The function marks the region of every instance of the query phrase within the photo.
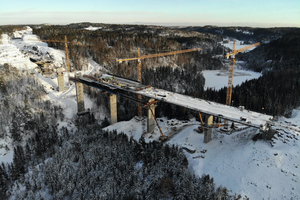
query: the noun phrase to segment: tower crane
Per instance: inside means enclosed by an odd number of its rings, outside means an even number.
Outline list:
[[[231,103],[232,92],[233,78],[234,74],[235,60],[235,55],[239,53],[249,49],[257,46],[261,44],[259,42],[248,46],[246,46],[237,50],[235,50],[235,40],[233,43],[233,47],[232,52],[226,54],[226,58],[231,60],[230,63],[229,70],[228,83],[227,92],[226,101],[226,105],[230,105]],[[228,122],[229,121],[225,120],[225,127],[228,127]]]
[[[137,66],[137,81],[141,83],[142,83],[141,66],[141,60],[143,59],[159,57],[164,56],[179,54],[184,53],[195,51],[198,51],[202,49],[200,48],[191,49],[183,50],[173,51],[171,52],[161,53],[146,55],[140,55],[140,48],[138,48],[138,56],[134,58],[118,59],[116,59],[116,62],[123,63],[121,62],[126,61],[136,60],[138,61]],[[138,109],[138,116],[141,117],[142,117],[142,108],[140,103],[139,102]],[[138,95],[138,99],[140,100],[142,99],[141,95]]]

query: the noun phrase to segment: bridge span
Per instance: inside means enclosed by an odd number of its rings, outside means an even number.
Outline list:
[[[176,105],[180,106],[216,117],[245,125],[250,127],[254,127],[260,129],[264,131],[271,124],[272,116],[259,113],[247,110],[245,110],[213,102],[176,93],[143,85],[138,82],[127,79],[109,75],[103,75],[100,79],[90,76],[83,75],[85,76],[79,76],[75,78],[70,76],[70,81],[78,82],[109,92],[109,93],[128,98],[146,105],[149,102],[143,102],[138,99],[133,97],[134,95],[129,95],[132,94],[143,95],[143,96]]]

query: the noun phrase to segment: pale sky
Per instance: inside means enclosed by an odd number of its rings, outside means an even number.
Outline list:
[[[57,24],[65,24],[83,22],[125,24],[145,24],[164,25],[201,26],[206,25],[229,26],[275,27],[300,27],[300,0],[146,0],[83,0],[50,0],[46,1],[42,0],[0,0],[0,25],[19,24],[40,24],[44,23]]]

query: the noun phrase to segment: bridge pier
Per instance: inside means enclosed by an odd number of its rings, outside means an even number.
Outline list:
[[[158,106],[154,104],[150,104],[152,105],[149,105],[148,113],[147,124],[147,132],[149,133],[154,131],[155,125],[155,108]],[[154,101],[154,99],[150,99],[149,102],[150,103]],[[151,111],[152,109],[152,113]]]
[[[58,68],[57,71],[57,76],[58,86],[58,90],[59,92],[64,91],[66,91],[64,80],[64,76],[62,71],[64,70],[62,68]]]
[[[205,122],[205,126],[208,128],[205,128],[204,133],[204,143],[209,143],[207,142],[211,141],[212,137],[212,132],[213,120],[213,116],[206,116]]]
[[[115,97],[118,97],[114,94],[110,94],[110,116],[111,124],[113,124],[117,122],[117,98]]]
[[[269,128],[267,131],[263,131],[262,135],[262,139],[271,140],[275,134],[276,132],[276,130],[274,128],[270,127]]]
[[[77,101],[78,113],[84,112],[85,111],[84,102],[83,84],[79,82],[77,82],[75,83],[76,87]],[[77,74],[76,77],[77,78],[81,76],[81,74]]]

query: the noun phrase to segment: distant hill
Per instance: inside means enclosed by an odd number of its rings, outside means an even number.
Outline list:
[[[286,27],[266,28],[241,27],[235,27],[237,26],[229,27],[207,26],[199,27],[195,27],[191,26],[193,27],[178,28],[179,30],[196,31],[202,33],[208,33],[225,37],[229,37],[239,39],[237,40],[250,41],[270,41],[275,40],[292,31],[299,31],[300,29],[291,27],[291,28]]]
[[[245,60],[245,67],[252,70],[260,72],[272,69],[275,70],[281,70],[289,68],[299,68],[300,58],[298,55],[300,55],[300,30],[296,31],[292,31],[284,35],[283,37],[276,40],[272,41],[268,44],[264,44],[258,47],[254,50],[248,53],[240,54],[237,56],[239,60]]]

